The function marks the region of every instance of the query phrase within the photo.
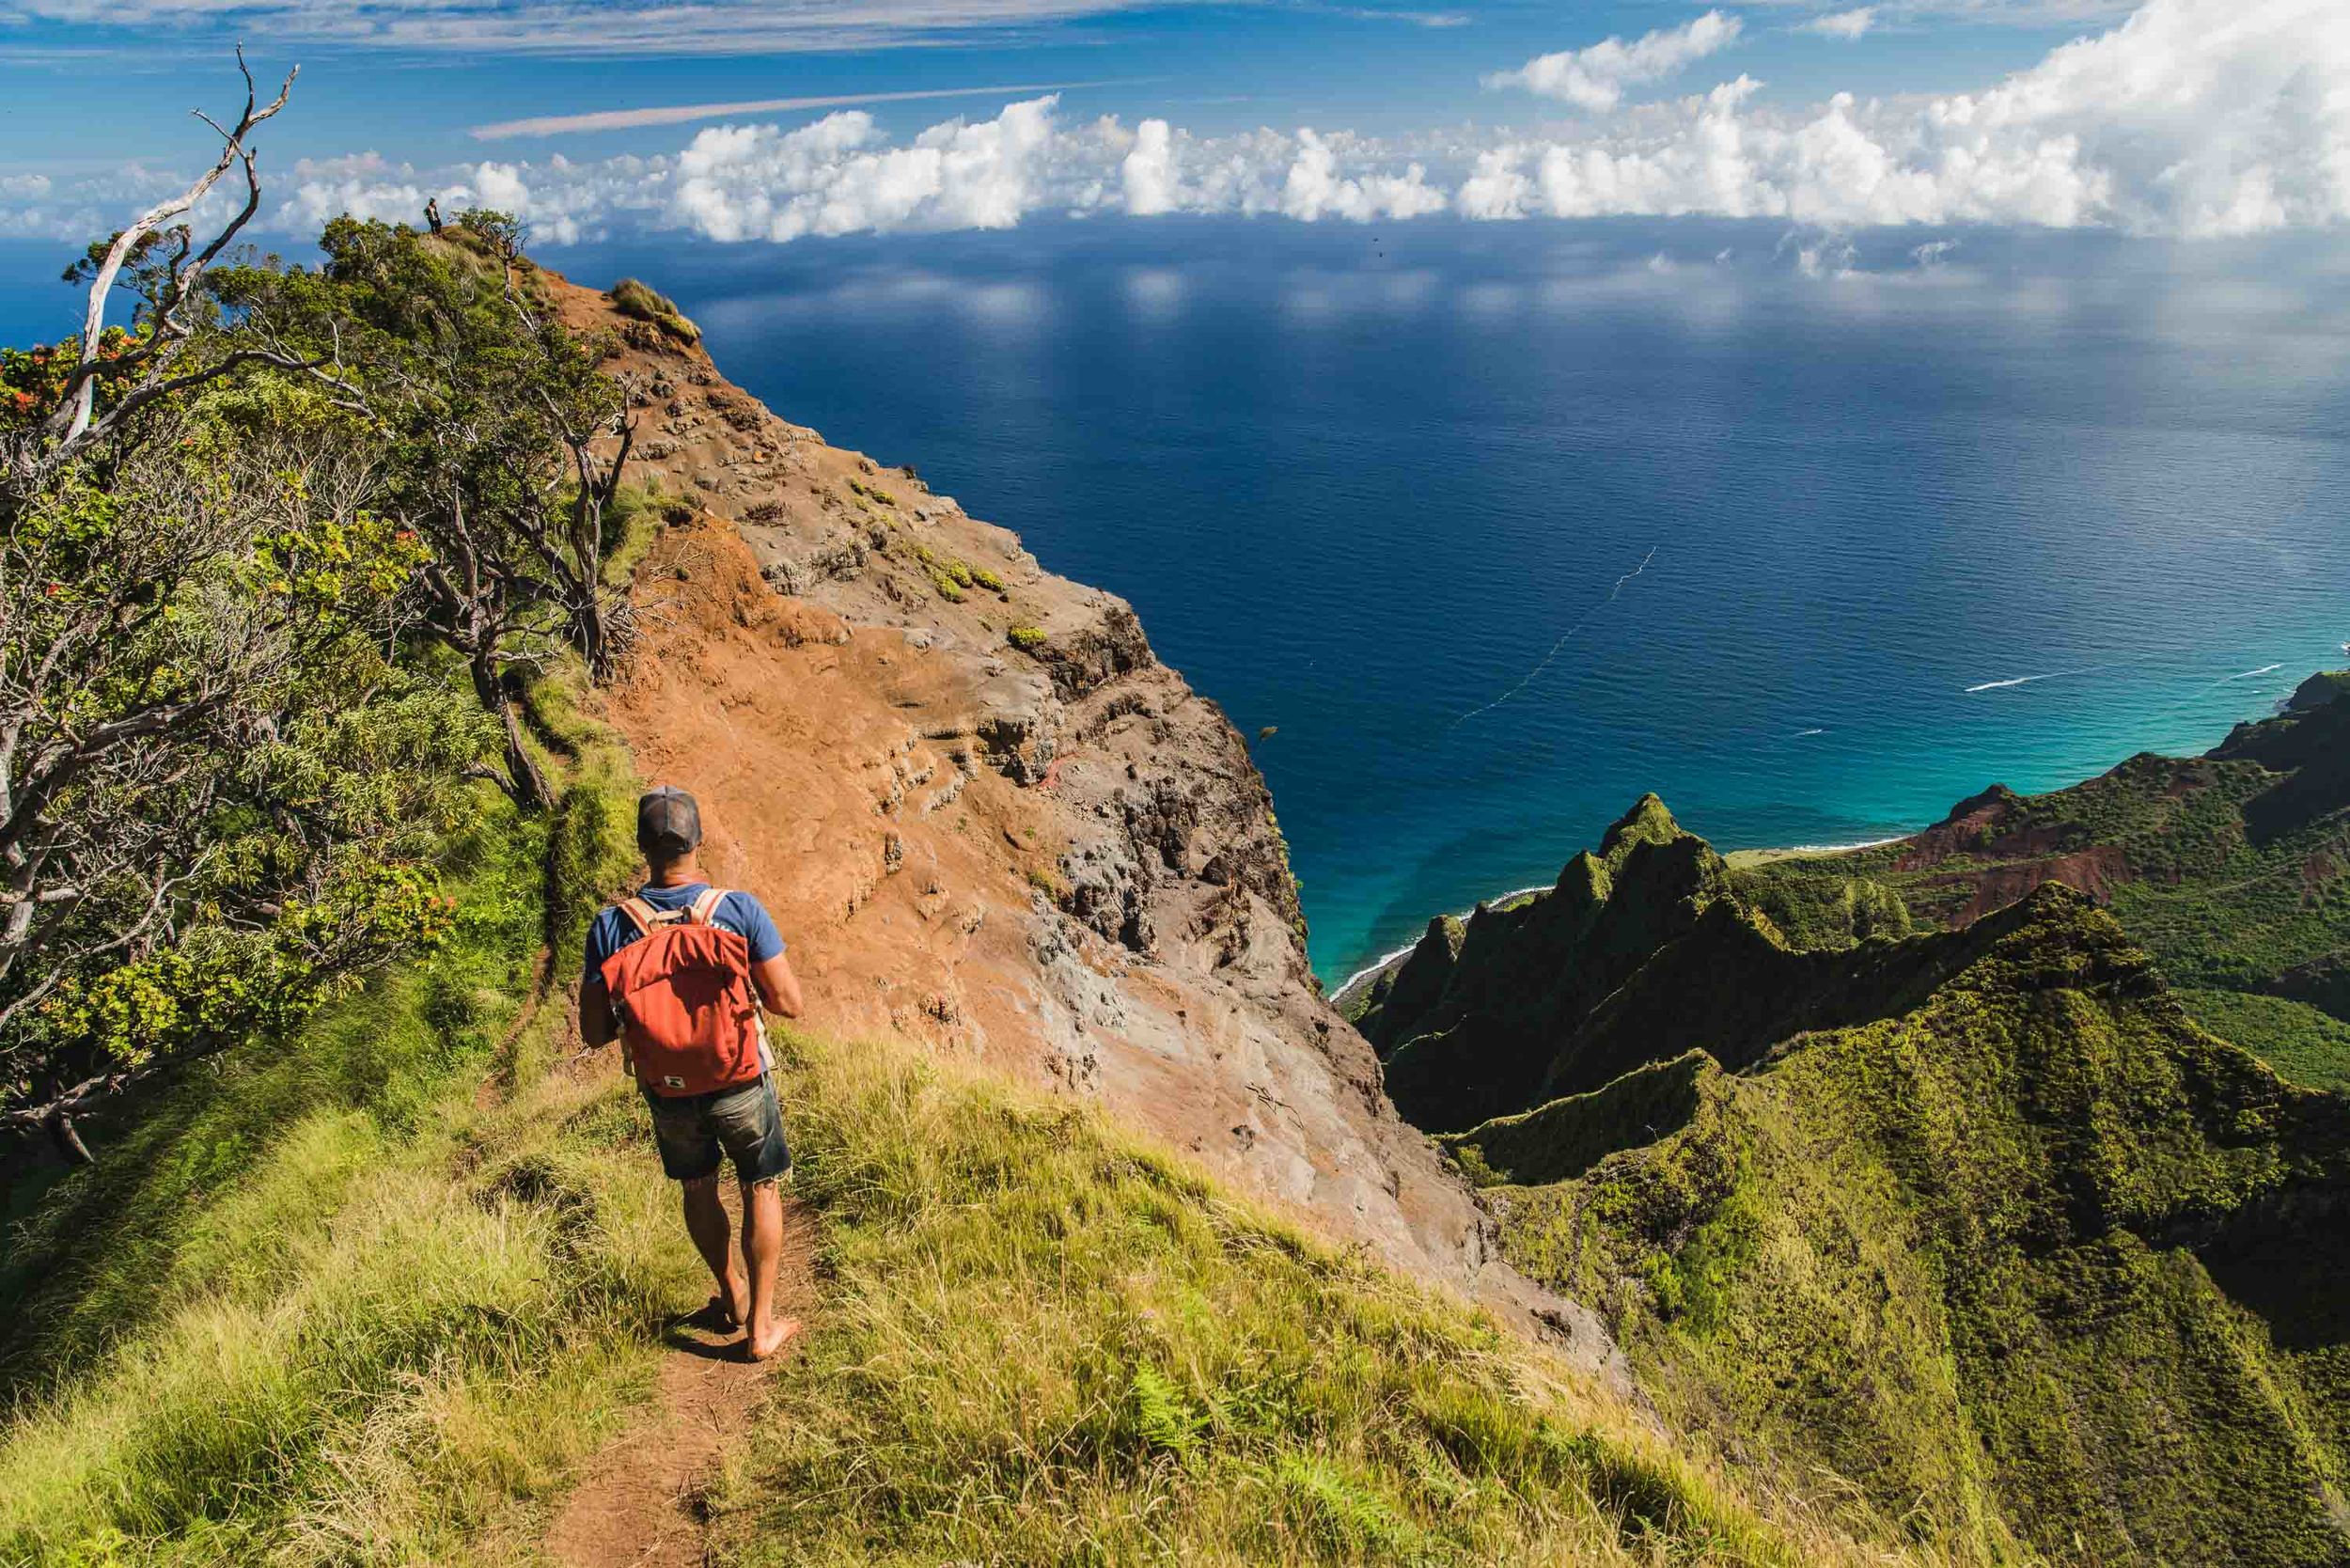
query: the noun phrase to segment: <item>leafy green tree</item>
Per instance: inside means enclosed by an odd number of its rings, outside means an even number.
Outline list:
[[[247,100],[212,170],[66,270],[88,293],[84,333],[61,344],[0,353],[0,1126],[46,1125],[71,1150],[74,1115],[127,1085],[241,1040],[283,1030],[348,980],[439,933],[450,917],[432,868],[487,777],[528,808],[549,802],[517,708],[524,679],[571,651],[602,677],[632,637],[625,599],[603,583],[634,433],[625,389],[601,368],[609,345],[568,331],[510,217],[475,211],[430,230],[342,218],[326,227],[322,264],[306,268],[227,249],[261,197],[251,135],[287,99],[258,104],[247,73]],[[245,203],[206,242],[175,222],[232,169],[243,172]],[[128,323],[106,322],[116,298],[131,301]]]
[[[509,215],[475,209],[434,231],[342,217],[328,224],[321,243],[326,260],[319,269],[247,269],[222,283],[222,291],[282,360],[335,360],[343,375],[337,392],[363,412],[384,444],[384,505],[417,533],[429,549],[419,572],[424,627],[462,659],[478,699],[506,732],[506,786],[521,805],[543,806],[548,794],[516,712],[514,682],[569,646],[600,680],[624,652],[631,636],[625,599],[603,582],[603,562],[620,521],[615,502],[634,441],[624,389],[600,368],[608,345],[569,331],[560,321]]]
[[[286,100],[258,105],[247,74],[247,102],[212,171],[67,269],[89,297],[84,333],[63,343],[0,354],[0,1127],[45,1126],[75,1151],[74,1115],[141,1078],[291,1023],[352,978],[437,934],[451,917],[434,870],[450,832],[473,808],[497,731],[431,631],[440,555],[410,519],[421,457],[389,441],[377,409],[409,366],[394,358],[354,365],[333,338],[294,345],[244,306],[238,281],[284,272],[227,251],[260,199],[251,135]],[[247,200],[207,242],[173,222],[232,168],[244,173]],[[105,322],[116,298],[132,301],[128,325]]]
[[[450,818],[462,776],[489,742],[481,715],[443,680],[398,656],[422,542],[370,505],[376,476],[365,431],[303,386],[266,382],[213,388],[153,417],[148,436],[101,467],[75,467],[25,503],[0,542],[0,1071],[12,1121],[57,1116],[146,1071],[300,1013],[337,978],[379,962],[443,920],[425,867],[431,830]]]

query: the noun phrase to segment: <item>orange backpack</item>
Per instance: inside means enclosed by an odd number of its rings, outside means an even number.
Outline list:
[[[708,888],[686,908],[662,911],[639,897],[616,905],[641,934],[606,960],[600,970],[622,1024],[622,1039],[638,1081],[652,1093],[669,1098],[695,1095],[756,1081],[764,1071],[763,1024],[751,983],[747,942],[743,935],[712,923],[725,891]]]

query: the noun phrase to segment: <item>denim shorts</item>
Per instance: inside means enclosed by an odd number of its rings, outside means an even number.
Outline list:
[[[645,1092],[653,1119],[656,1143],[664,1170],[670,1179],[685,1182],[701,1181],[717,1173],[724,1159],[731,1159],[740,1179],[746,1184],[765,1182],[784,1175],[791,1164],[771,1073],[755,1082],[695,1096],[666,1097]]]

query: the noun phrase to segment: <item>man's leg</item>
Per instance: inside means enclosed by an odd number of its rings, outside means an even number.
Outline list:
[[[779,1181],[770,1179],[744,1184],[743,1190],[743,1247],[748,1264],[750,1314],[745,1323],[749,1351],[754,1359],[764,1359],[776,1353],[800,1328],[796,1320],[776,1318],[774,1311],[778,1263],[782,1246],[783,1220]]]
[[[684,1218],[689,1233],[717,1283],[721,1299],[737,1325],[747,1325],[752,1320],[748,1314],[756,1309],[756,1294],[747,1289],[733,1254],[731,1228],[719,1196],[719,1174],[713,1171],[710,1176],[682,1184]],[[776,1222],[779,1236],[780,1214],[778,1206]]]
[[[790,1159],[772,1075],[713,1102],[711,1120],[720,1143],[734,1162],[743,1189],[743,1251],[748,1266],[746,1347],[752,1358],[763,1360],[776,1354],[800,1328],[797,1321],[778,1318],[775,1312],[776,1280],[782,1246],[783,1217],[779,1178],[789,1170]]]

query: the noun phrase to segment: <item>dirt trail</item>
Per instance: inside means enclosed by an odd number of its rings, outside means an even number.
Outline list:
[[[567,1568],[696,1568],[706,1560],[700,1500],[704,1487],[730,1445],[746,1434],[758,1417],[767,1374],[791,1358],[788,1348],[780,1360],[760,1365],[744,1359],[739,1332],[712,1330],[698,1315],[670,1326],[653,1398],[586,1467],[581,1481],[550,1527],[544,1541],[545,1559]],[[805,1317],[813,1301],[812,1268],[816,1233],[811,1213],[787,1196],[785,1246],[778,1275],[778,1308],[786,1315]],[[739,1220],[739,1206],[728,1187],[728,1211]]]

